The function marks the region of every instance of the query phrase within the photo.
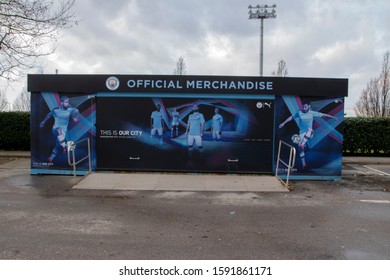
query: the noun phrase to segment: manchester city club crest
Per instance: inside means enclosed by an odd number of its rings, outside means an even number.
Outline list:
[[[120,83],[117,77],[112,76],[110,77],[106,80],[106,85],[108,89],[113,91],[114,90],[115,90],[119,87]]]

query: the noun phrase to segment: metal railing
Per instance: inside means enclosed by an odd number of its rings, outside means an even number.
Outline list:
[[[282,183],[288,188],[289,178],[292,168],[294,167],[296,155],[296,148],[283,141],[279,141],[279,145],[278,152],[276,168],[276,172],[275,176],[279,178]],[[287,163],[283,160],[280,157],[281,152],[282,144],[286,146],[290,149],[289,154],[288,163]],[[287,171],[286,182],[284,182],[280,176],[278,176],[279,163],[281,162],[286,168],[287,166]]]
[[[87,173],[91,173],[91,157],[90,140],[89,138],[85,138],[76,142],[70,141],[67,142],[68,163],[68,164],[73,167],[73,171],[74,181],[73,185],[77,184],[76,183],[76,168],[77,164],[78,164],[87,159],[88,159],[89,168],[89,172]],[[76,162],[76,152],[75,154],[77,144],[79,144],[86,141],[87,141],[88,152],[87,156],[84,157],[80,159]]]

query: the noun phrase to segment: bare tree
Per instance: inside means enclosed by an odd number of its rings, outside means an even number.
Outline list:
[[[176,75],[185,75],[186,73],[186,65],[183,57],[181,56],[180,56],[176,65],[176,69],[175,67],[173,74]]]
[[[0,91],[0,111],[5,111],[7,108],[7,104],[9,107],[9,102],[8,101],[4,94],[3,95]],[[9,108],[8,106],[8,110]]]
[[[278,67],[276,71],[272,71],[272,75],[274,76],[283,77],[287,77],[288,75],[288,71],[286,62],[282,59],[278,61]]]
[[[13,104],[13,110],[16,111],[30,111],[31,109],[31,103],[30,93],[24,88],[14,101]]]
[[[383,57],[382,68],[380,76],[380,81],[381,99],[383,111],[382,112],[382,117],[389,117],[390,115],[390,95],[389,97],[390,91],[390,63],[389,59],[390,53],[388,50],[384,55]]]
[[[354,109],[357,116],[370,117],[390,117],[390,98],[389,94],[390,84],[390,63],[389,59],[390,53],[388,50],[383,56],[382,68],[379,77],[370,80],[366,88],[362,92],[356,105]]]
[[[0,0],[0,77],[8,79],[14,79],[20,76],[22,70],[28,69],[34,67],[34,63],[37,58],[48,55],[54,52],[55,48],[53,43],[60,37],[59,30],[70,27],[75,23],[72,8],[76,0],[59,0],[55,1],[49,0],[36,0],[32,1],[20,0]]]

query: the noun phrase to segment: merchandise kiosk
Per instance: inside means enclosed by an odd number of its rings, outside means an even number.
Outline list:
[[[296,149],[296,159],[290,175],[290,179],[316,179],[333,180],[341,177],[344,109],[344,100],[348,91],[348,79],[231,76],[114,75],[28,75],[28,89],[31,93],[31,174],[74,174],[68,157],[70,148],[77,161],[90,156],[90,160],[81,160],[77,166],[77,174],[85,174],[91,164],[93,172],[106,171],[180,172],[192,173],[199,172],[275,174],[279,143],[284,143]],[[277,173],[282,174],[288,170],[280,165]],[[288,157],[287,152],[281,151],[281,158]]]

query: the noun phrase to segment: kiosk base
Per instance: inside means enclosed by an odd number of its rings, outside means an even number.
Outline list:
[[[89,175],[75,185],[75,189],[113,190],[124,191],[144,191],[148,190],[159,191],[188,191],[192,192],[199,191],[238,192],[288,192],[288,190],[275,176],[259,175],[237,175],[199,174],[191,174],[143,173],[118,173],[114,172],[110,173],[98,172]]]

